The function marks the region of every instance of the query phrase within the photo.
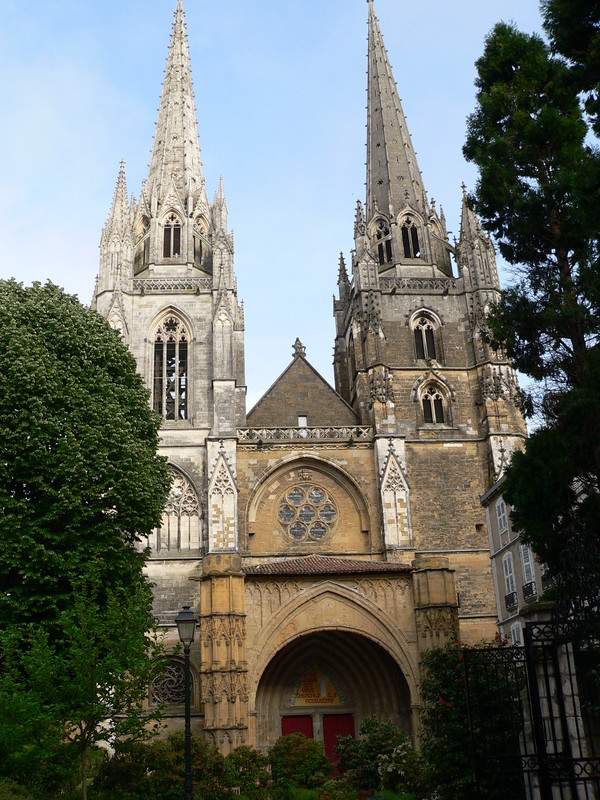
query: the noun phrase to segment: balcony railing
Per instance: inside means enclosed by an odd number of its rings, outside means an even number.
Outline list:
[[[523,594],[525,601],[531,601],[537,599],[537,589],[535,581],[531,581],[523,585]]]
[[[332,426],[322,427],[291,427],[269,428],[246,428],[238,429],[238,435],[240,443],[253,443],[259,446],[265,441],[276,442],[311,440],[334,440],[351,442],[372,441],[373,437],[373,431],[371,427],[363,426],[346,426],[342,427]]]
[[[505,605],[507,610],[512,609],[518,606],[517,592],[513,591],[505,595]]]
[[[548,573],[544,573],[542,576],[542,592],[546,592],[552,587],[553,587],[555,582],[553,577]]]

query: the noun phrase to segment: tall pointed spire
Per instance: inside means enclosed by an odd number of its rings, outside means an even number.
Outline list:
[[[372,0],[368,0],[369,7],[368,38],[368,111],[367,134],[367,204],[366,208],[367,222],[372,219],[377,210],[389,217],[396,215],[407,204],[424,214],[425,193],[417,161],[398,92]]]
[[[182,0],[178,0],[176,8],[167,60],[148,176],[148,187],[151,195],[161,201],[173,186],[181,200],[200,189],[202,184],[202,169],[187,37]]]
[[[112,204],[106,224],[103,230],[103,237],[109,238],[114,235],[123,236],[129,225],[130,217],[127,191],[125,175],[125,168],[124,161],[120,161],[120,168]]]

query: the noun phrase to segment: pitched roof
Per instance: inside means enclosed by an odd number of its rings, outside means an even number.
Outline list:
[[[317,555],[308,555],[244,567],[242,571],[248,576],[319,575],[381,574],[390,573],[412,573],[412,567],[406,564],[391,562],[380,562],[361,560],[340,557]]]
[[[298,415],[306,415],[308,427],[356,425],[359,421],[354,411],[344,400],[302,355],[296,355],[294,359],[247,414],[247,427],[290,427],[298,425]]]

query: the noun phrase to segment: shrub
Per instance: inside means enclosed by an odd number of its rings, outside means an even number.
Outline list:
[[[166,740],[157,740],[148,744],[135,744],[125,745],[109,760],[102,766],[89,794],[91,800],[160,800],[181,800],[184,775],[184,734],[179,732],[169,736]],[[195,794],[200,798],[223,799],[229,795],[226,785],[224,759],[217,749],[194,736],[192,740],[192,776]]]
[[[357,800],[358,796],[358,790],[354,784],[353,777],[346,774],[329,780],[324,783],[320,789],[317,800]]]
[[[383,788],[399,793],[409,793],[420,799],[429,795],[427,781],[426,766],[420,754],[415,751],[407,735],[403,735],[403,739],[391,752],[380,755],[378,768]]]
[[[234,750],[225,757],[225,774],[228,787],[240,787],[240,797],[244,800],[267,800],[270,777],[268,770],[268,761],[267,757],[247,746],[241,746]]]
[[[29,791],[12,780],[7,778],[0,778],[0,800],[33,800],[32,795],[28,792]]]
[[[390,722],[380,722],[374,717],[366,717],[361,726],[358,739],[351,736],[339,736],[334,752],[338,760],[337,767],[340,771],[354,776],[357,784],[361,789],[381,789],[381,778],[379,772],[379,757],[392,754],[395,748],[406,740],[406,734]]]
[[[269,751],[269,760],[273,785],[272,794],[274,798],[286,798],[288,794],[288,788],[291,784],[304,788],[313,788],[320,785],[325,779],[331,775],[332,769],[330,762],[325,753],[323,743],[306,737],[300,733],[295,733],[280,737]]]
[[[421,692],[423,703],[421,715],[421,751],[429,766],[431,777],[441,800],[499,800],[519,794],[521,785],[520,773],[509,768],[477,786],[474,765],[474,748],[482,760],[510,759],[520,769],[519,735],[521,722],[519,689],[511,662],[498,661],[493,671],[474,671],[469,679],[471,717],[478,735],[472,738],[464,666],[466,648],[453,641],[444,646],[427,651],[422,656],[422,673]],[[494,643],[483,643],[467,650],[485,648],[493,657],[493,650],[505,645],[499,640]]]

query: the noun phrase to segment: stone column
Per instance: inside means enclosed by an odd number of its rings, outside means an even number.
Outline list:
[[[247,664],[245,652],[245,623],[244,576],[241,570],[241,560],[238,554],[212,554],[204,557],[201,581],[201,612],[200,617],[202,652],[201,660],[202,692],[205,715],[205,738],[226,754],[240,745],[248,744],[247,689]]]
[[[449,566],[449,561],[446,557],[418,555],[413,563],[413,585],[416,627],[419,653],[435,647],[442,646],[447,642],[458,637],[458,608],[453,571]]]

